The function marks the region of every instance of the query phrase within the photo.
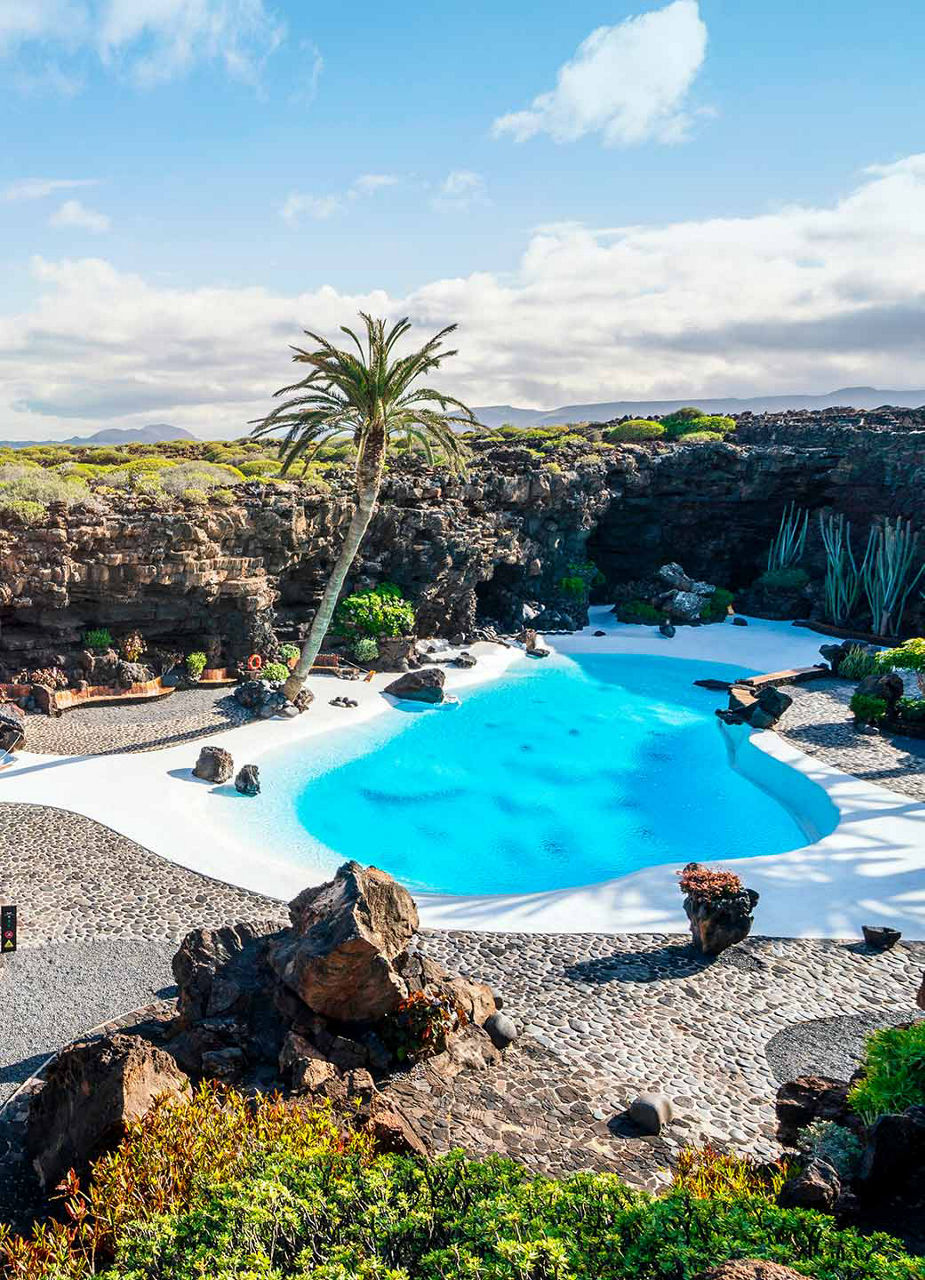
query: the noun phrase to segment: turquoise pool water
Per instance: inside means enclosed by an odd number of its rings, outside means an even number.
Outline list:
[[[328,734],[265,755],[259,762],[263,791],[258,801],[233,806],[233,820],[242,835],[295,863],[326,874],[348,857],[383,867],[412,889],[457,894],[536,892],[599,882],[655,864],[781,853],[814,840],[827,820],[824,808],[815,827],[801,804],[787,805],[732,767],[728,742],[713,712],[726,698],[692,686],[694,678],[742,676],[743,669],[657,657],[604,655],[519,662],[500,681],[461,692],[460,704],[427,709],[407,702],[368,725]],[[801,789],[824,794],[791,770],[778,766]]]

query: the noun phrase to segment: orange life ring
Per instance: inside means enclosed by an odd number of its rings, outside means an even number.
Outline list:
[[[263,662],[261,656],[258,654],[254,653],[247,659],[247,666],[250,671],[258,671],[262,668]]]

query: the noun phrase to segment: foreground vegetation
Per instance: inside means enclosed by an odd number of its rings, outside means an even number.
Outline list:
[[[578,1174],[561,1180],[535,1176],[505,1159],[469,1160],[457,1154],[428,1163],[403,1156],[376,1156],[368,1135],[343,1133],[325,1109],[295,1108],[265,1097],[252,1104],[233,1092],[203,1086],[187,1104],[159,1105],[131,1127],[118,1150],[97,1162],[85,1189],[72,1176],[65,1188],[65,1222],[39,1227],[28,1240],[0,1232],[0,1276],[5,1280],[151,1280],[169,1277],[173,1280],[284,1280],[456,1280],[692,1280],[708,1267],[729,1258],[758,1257],[778,1261],[818,1280],[923,1280],[925,1268],[893,1239],[837,1229],[831,1219],[810,1211],[780,1209],[775,1202],[785,1171],[707,1152],[682,1156],[674,1186],[660,1198],[630,1189],[613,1175]]]

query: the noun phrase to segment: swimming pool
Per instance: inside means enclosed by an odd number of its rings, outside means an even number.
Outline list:
[[[658,864],[782,853],[802,846],[834,829],[838,814],[819,788],[783,766],[771,789],[766,775],[734,767],[729,738],[713,712],[726,698],[693,686],[694,678],[743,676],[742,668],[650,656],[592,655],[517,661],[500,680],[464,691],[459,704],[429,707],[408,702],[362,726],[344,728],[266,753],[260,760],[262,795],[232,807],[236,838],[305,869],[307,882],[327,876],[347,857],[381,866],[417,893],[474,894],[532,893],[596,883]]]

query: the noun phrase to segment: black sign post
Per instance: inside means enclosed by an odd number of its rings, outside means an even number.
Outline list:
[[[0,906],[0,954],[15,952],[17,948],[17,909],[15,905]]]

